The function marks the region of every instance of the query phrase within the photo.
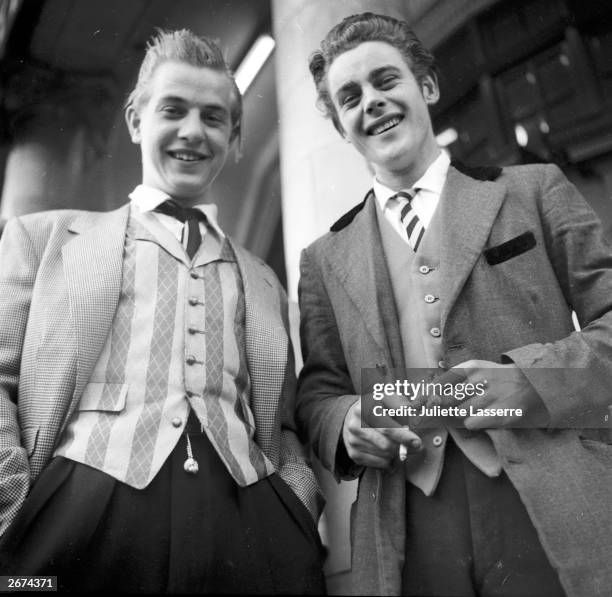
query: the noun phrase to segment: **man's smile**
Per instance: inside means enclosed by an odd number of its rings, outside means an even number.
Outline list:
[[[384,132],[393,128],[399,124],[403,118],[402,116],[393,116],[389,118],[387,117],[368,127],[367,126],[366,133],[367,135],[372,136],[378,135]]]
[[[200,161],[206,159],[207,156],[199,152],[191,150],[169,150],[167,153],[172,157],[179,160],[189,162]]]

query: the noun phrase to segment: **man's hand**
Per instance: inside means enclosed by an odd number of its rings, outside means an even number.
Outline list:
[[[545,427],[549,421],[549,415],[543,402],[524,374],[514,363],[504,364],[481,360],[470,360],[457,365],[456,369],[463,369],[467,378],[461,383],[481,383],[486,381],[486,389],[483,396],[475,396],[469,399],[469,404],[475,409],[481,408],[496,409],[513,409],[514,414],[518,408],[522,411],[522,415],[511,414],[496,416],[469,416],[464,419],[465,427],[470,430],[512,427],[524,427],[527,422],[534,427]]]
[[[357,400],[348,411],[343,424],[342,437],[349,457],[358,465],[385,469],[390,468],[400,455],[400,446],[404,446],[401,450],[404,454],[402,460],[411,454],[418,452],[422,449],[422,442],[419,436],[406,427],[402,427],[392,419],[389,419],[389,428],[362,427],[361,412],[361,400]]]

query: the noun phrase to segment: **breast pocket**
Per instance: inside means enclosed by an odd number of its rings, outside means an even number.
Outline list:
[[[533,232],[528,231],[503,243],[485,250],[484,255],[489,265],[494,266],[509,260],[522,254],[534,248],[537,243]]]
[[[78,405],[77,409],[80,411],[94,411],[121,412],[125,409],[128,388],[128,384],[99,382],[89,382],[85,388]]]

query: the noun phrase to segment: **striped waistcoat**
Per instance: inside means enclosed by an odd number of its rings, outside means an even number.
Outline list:
[[[244,334],[244,292],[235,257],[229,243],[210,229],[205,235],[199,251],[191,263],[179,242],[149,214],[142,215],[132,208],[126,233],[121,294],[110,332],[78,407],[65,430],[55,454],[92,466],[136,488],[143,488],[149,484],[181,438],[191,408],[195,411],[204,431],[238,485],[249,485],[274,472],[274,468],[254,440],[255,425],[250,406],[250,380],[246,364]]]

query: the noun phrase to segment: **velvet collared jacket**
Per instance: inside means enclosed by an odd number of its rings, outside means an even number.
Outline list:
[[[442,211],[441,280],[441,324],[444,362],[450,367],[473,358],[500,362],[509,358],[521,368],[549,410],[550,426],[546,429],[500,429],[488,431],[504,469],[521,496],[547,554],[569,596],[607,595],[612,585],[612,446],[606,417],[612,402],[612,250],[602,235],[601,223],[556,166],[532,165],[468,175],[451,165],[438,207]],[[345,414],[361,392],[361,369],[378,367],[401,369],[405,366],[396,309],[377,224],[373,193],[302,253],[300,286],[301,334],[304,365],[298,384],[297,418],[300,428],[325,466],[339,478],[351,478],[355,467],[348,466],[338,449]],[[402,470],[391,472],[368,468],[360,474],[357,499],[351,511],[352,573],[356,594],[400,594],[405,542],[405,480]],[[586,412],[599,413],[593,429],[576,428]],[[576,313],[582,331],[575,331],[571,311]]]

